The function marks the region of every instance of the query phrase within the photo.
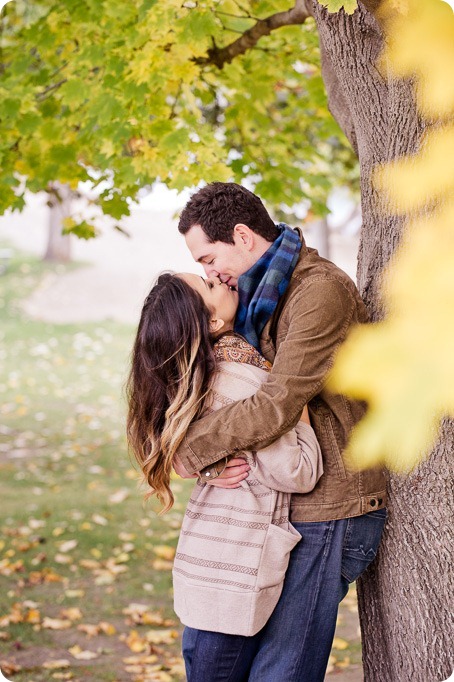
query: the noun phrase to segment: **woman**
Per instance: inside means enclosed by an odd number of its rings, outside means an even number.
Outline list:
[[[246,680],[249,666],[257,647],[259,632],[270,616],[279,598],[290,552],[300,538],[288,520],[290,493],[311,491],[322,473],[320,450],[305,410],[297,427],[258,453],[244,453],[250,467],[249,476],[234,489],[226,490],[198,482],[186,510],[174,565],[175,610],[184,624],[201,632],[201,649],[185,656],[189,681]],[[149,495],[156,494],[166,512],[174,502],[169,482],[175,454],[191,422],[208,410],[217,409],[227,402],[246,398],[253,394],[267,377],[271,365],[241,337],[232,333],[238,302],[238,293],[218,280],[206,280],[190,274],[161,276],[145,301],[134,346],[129,387],[128,439],[150,488]]]

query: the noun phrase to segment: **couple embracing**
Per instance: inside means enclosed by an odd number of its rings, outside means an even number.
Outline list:
[[[363,405],[327,391],[325,381],[337,350],[353,325],[367,322],[365,307],[353,282],[344,272],[306,246],[301,230],[274,223],[257,195],[234,183],[211,183],[193,195],[180,216],[179,228],[195,261],[201,264],[208,278],[185,273],[161,275],[145,300],[134,346],[129,384],[128,439],[152,494],[156,494],[166,511],[174,503],[170,483],[172,468],[183,478],[197,478],[184,518],[173,570],[175,610],[184,625],[183,648],[188,682],[321,682],[324,678],[335,630],[338,606],[353,582],[375,557],[386,517],[386,483],[382,470],[349,471],[342,457],[351,429],[364,413]]]

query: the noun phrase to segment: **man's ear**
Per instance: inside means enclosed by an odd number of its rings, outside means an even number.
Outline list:
[[[215,334],[221,330],[224,326],[224,320],[223,320],[219,318],[218,319],[214,319],[210,320],[210,329],[211,333]]]
[[[254,234],[252,230],[246,225],[241,223],[237,223],[234,227],[233,231],[234,237],[239,244],[243,246],[248,250],[252,250],[254,243]]]

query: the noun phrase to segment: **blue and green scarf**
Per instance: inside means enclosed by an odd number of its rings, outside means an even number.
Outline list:
[[[239,303],[235,323],[235,331],[243,336],[253,346],[260,352],[260,336],[267,322],[271,318],[280,298],[285,292],[298,259],[301,246],[301,242],[297,232],[284,223],[279,223],[276,227],[280,230],[280,234],[265,253],[249,270],[239,277],[238,283]]]

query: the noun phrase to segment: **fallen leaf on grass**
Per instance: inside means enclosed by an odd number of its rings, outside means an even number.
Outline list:
[[[78,660],[91,660],[96,658],[100,655],[98,653],[87,650],[82,650],[79,645],[75,645],[68,650],[71,655]]]
[[[128,489],[124,488],[122,488],[117,491],[111,495],[109,497],[109,501],[112,503],[117,504],[121,503],[128,497],[130,493]]]
[[[132,656],[123,658],[123,662],[128,665],[145,665],[157,663],[158,659],[157,655],[153,654],[150,655],[146,654],[139,656]]]
[[[73,561],[72,557],[66,554],[56,554],[54,558],[54,561],[59,564],[69,564],[73,562]]]
[[[98,628],[99,626],[101,632],[109,636],[116,634],[116,627],[111,624],[105,621],[101,621],[98,625]]]
[[[65,619],[57,619],[45,617],[42,622],[42,627],[46,629],[58,630],[69,629],[72,625],[72,621]]]
[[[93,522],[99,525],[105,526],[108,525],[108,520],[104,517],[98,514],[93,514],[92,518]]]
[[[154,570],[161,571],[168,571],[172,570],[173,566],[173,562],[164,560],[158,558],[152,562],[152,566]]]
[[[99,568],[101,565],[99,561],[92,559],[83,559],[78,562],[80,566],[89,570],[93,570]]]
[[[39,610],[35,609],[30,609],[27,613],[24,618],[24,622],[35,624],[39,623],[41,618],[41,616]]]
[[[123,531],[119,533],[119,539],[124,542],[130,542],[134,540],[135,540],[136,535],[133,533],[128,533]]]
[[[101,633],[105,634],[109,636],[116,634],[116,628],[111,624],[102,620],[99,624],[81,624],[77,626],[78,630],[85,633],[86,635],[90,637],[99,635]]]
[[[346,640],[338,637],[334,637],[332,647],[335,649],[340,650],[344,650],[348,648],[349,644]]]
[[[46,568],[41,571],[33,571],[29,573],[28,578],[28,582],[32,585],[38,585],[44,583],[63,582],[64,578],[50,569]]]
[[[342,668],[346,668],[351,665],[351,660],[349,656],[346,656],[342,661],[338,661],[336,664],[337,667]]]
[[[179,635],[177,630],[171,629],[166,630],[149,630],[145,636],[147,641],[152,644],[171,644],[177,639]]]
[[[81,589],[68,589],[66,590],[65,591],[65,596],[68,598],[80,598],[84,596],[85,595],[85,591]]]
[[[162,613],[150,611],[148,606],[140,603],[131,603],[127,608],[123,609],[122,613],[130,617],[127,621],[128,624],[162,626],[167,627],[175,625],[175,621],[163,618]]]
[[[70,663],[71,662],[66,659],[61,659],[57,660],[50,660],[43,663],[42,666],[43,668],[51,670],[66,668],[70,667]]]
[[[68,607],[70,608],[63,609],[61,610],[60,615],[64,618],[71,620],[71,621],[78,620],[82,619],[82,612],[81,612],[79,607]]]
[[[334,665],[336,662],[336,658],[332,655],[330,655],[328,660],[328,664],[326,670],[326,674],[329,674],[334,671]]]
[[[9,640],[11,636],[8,632],[4,631],[0,631],[0,641],[7,641]]]
[[[173,561],[175,556],[176,548],[166,545],[159,545],[154,547],[154,552],[156,556],[162,559],[169,561]]]
[[[21,666],[12,662],[5,660],[0,660],[0,670],[6,675],[13,675],[16,673],[20,672],[22,670]]]
[[[59,547],[60,551],[64,553],[66,553],[74,549],[78,545],[78,541],[73,539],[74,540],[69,540],[61,543]]]
[[[136,630],[132,630],[127,636],[120,637],[126,644],[134,653],[140,653],[149,649],[149,645],[145,637],[141,637]]]

